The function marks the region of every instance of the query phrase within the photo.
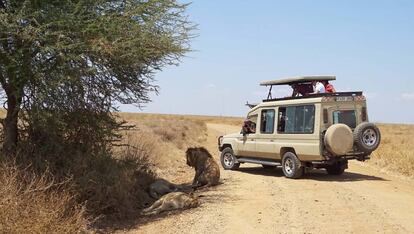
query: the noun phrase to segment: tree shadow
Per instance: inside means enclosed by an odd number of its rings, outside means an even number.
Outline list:
[[[341,175],[328,175],[324,169],[314,169],[306,172],[299,180],[309,180],[326,181],[343,182],[364,181],[368,180],[377,181],[389,181],[383,178],[371,175],[367,175],[351,172],[346,171]],[[281,167],[266,169],[268,168],[256,167],[241,167],[237,171],[254,175],[266,176],[270,176],[283,177],[283,172]]]
[[[183,192],[187,193],[191,192],[199,196],[200,204],[199,206],[195,208],[174,210],[170,211],[166,211],[159,214],[151,215],[142,215],[138,212],[131,216],[126,219],[120,220],[115,220],[107,223],[107,225],[103,224],[100,224],[98,232],[101,233],[110,233],[118,231],[127,231],[133,229],[139,231],[141,226],[162,220],[170,216],[174,216],[178,217],[181,215],[192,214],[198,212],[200,212],[203,207],[213,203],[224,202],[229,202],[235,199],[231,196],[226,194],[224,190],[220,189],[220,185],[225,183],[221,182],[214,186],[193,190],[192,189],[191,183],[181,183],[176,185],[184,187]],[[149,206],[153,203],[146,205]]]

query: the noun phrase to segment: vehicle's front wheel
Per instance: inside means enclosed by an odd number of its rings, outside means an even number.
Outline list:
[[[222,166],[225,170],[233,170],[239,168],[240,164],[241,163],[237,163],[237,161],[234,155],[232,148],[228,147],[222,151],[220,159]]]
[[[304,172],[304,168],[301,164],[300,160],[297,157],[293,152],[287,152],[283,155],[282,162],[282,169],[285,176],[285,177],[290,178],[298,178],[302,176]]]

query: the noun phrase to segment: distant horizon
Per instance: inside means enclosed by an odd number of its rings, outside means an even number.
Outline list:
[[[189,116],[206,117],[225,118],[238,118],[243,119],[247,117],[245,116],[228,116],[212,115],[194,114],[185,114],[167,113],[162,113],[138,112],[134,112],[120,111],[116,113],[136,114],[140,114],[159,115],[165,115],[184,116]],[[395,123],[377,122],[372,122],[377,124],[397,125],[414,125],[413,123]],[[373,121],[369,121],[371,122]],[[246,113],[247,115],[247,112]]]
[[[144,112],[217,116],[245,116],[248,110],[244,103],[257,103],[266,97],[267,89],[258,85],[262,81],[302,75],[336,75],[336,80],[332,82],[337,91],[363,91],[367,99],[368,114],[371,122],[389,123],[414,124],[414,13],[414,1],[399,0],[393,1],[360,1],[352,0],[343,2],[320,0],[310,1],[300,0],[296,1],[252,0],[241,1],[231,0],[224,1],[212,0],[208,1],[194,0],[188,7],[189,19],[198,25],[198,30],[193,33],[199,35],[191,41],[192,52],[186,55],[179,66],[169,66],[155,74],[160,90],[159,95],[151,94],[152,102],[145,105]],[[288,87],[273,87],[281,95],[289,95],[290,91]],[[121,106],[123,111],[142,112],[133,106]]]

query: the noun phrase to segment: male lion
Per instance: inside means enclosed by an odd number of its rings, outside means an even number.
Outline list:
[[[195,175],[192,184],[194,188],[203,187],[213,186],[218,184],[220,176],[220,170],[218,164],[214,160],[212,156],[205,148],[201,147],[196,147],[194,148],[188,148],[186,152],[187,164],[188,165],[195,168]]]
[[[143,210],[141,214],[146,215],[154,214],[158,214],[164,211],[167,211],[181,209],[185,209],[197,207],[199,205],[199,201],[197,197],[192,194],[188,194],[181,192],[173,192],[167,194],[163,196],[158,200],[151,206],[150,207]]]

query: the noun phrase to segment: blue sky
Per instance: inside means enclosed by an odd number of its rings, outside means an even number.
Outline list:
[[[168,67],[156,75],[157,83],[161,87],[159,96],[153,96],[153,102],[146,105],[143,111],[131,106],[123,106],[120,110],[136,112],[237,116],[244,116],[249,109],[243,105],[247,102],[258,102],[266,96],[267,89],[258,85],[260,81],[293,76],[310,75],[337,75],[337,80],[332,82],[338,91],[363,90],[368,99],[368,109],[371,122],[414,123],[414,1],[275,1],[195,0],[187,9],[192,21],[198,24],[197,37],[192,42],[193,52],[189,53],[179,66]],[[288,87],[281,87],[275,90],[281,95],[287,95]]]

